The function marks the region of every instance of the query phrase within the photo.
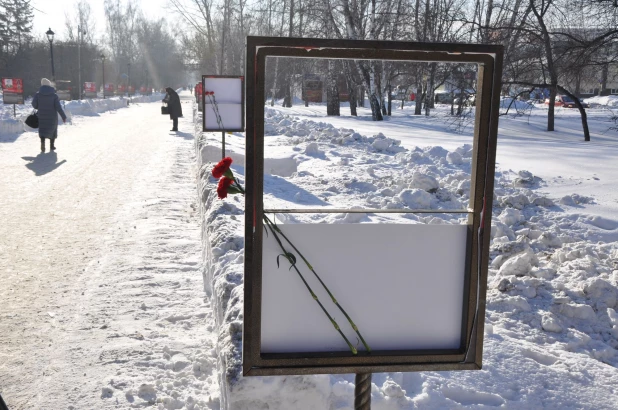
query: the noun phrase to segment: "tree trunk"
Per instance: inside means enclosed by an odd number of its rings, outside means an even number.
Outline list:
[[[562,87],[558,85],[557,88],[561,93],[565,94],[571,98],[575,103],[579,111],[581,116],[582,126],[584,134],[584,141],[590,141],[590,134],[588,125],[587,120],[587,114],[581,103],[578,98]]]
[[[599,92],[599,96],[602,96],[606,94],[608,78],[609,66],[609,64],[605,64],[602,66],[601,79],[601,86]]]
[[[326,91],[327,103],[327,116],[340,116],[340,107],[339,92],[337,84],[334,63],[331,59],[328,62],[328,70]]]
[[[388,97],[388,102],[387,115],[390,116],[392,115],[392,87],[390,83],[389,82],[388,89],[388,94],[387,99]]]
[[[348,86],[349,92],[349,98],[350,110],[351,116],[357,116],[357,110],[356,101],[357,103],[356,88],[351,82]]]
[[[382,121],[383,117],[381,112],[380,105],[379,101],[375,93],[372,93],[369,98],[372,112],[372,120],[377,121]]]
[[[547,131],[554,131],[555,111],[555,100],[557,93],[556,86],[555,84],[551,84],[550,89],[549,105],[548,116],[548,120]]]
[[[415,110],[414,115],[421,115],[422,111],[422,92],[423,94],[422,84],[419,84],[417,87],[415,99]]]

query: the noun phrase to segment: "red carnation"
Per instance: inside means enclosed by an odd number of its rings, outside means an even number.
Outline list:
[[[224,177],[219,180],[218,188],[217,186],[217,192],[219,199],[223,199],[227,197],[228,193],[228,189],[234,181],[232,179],[225,177]]]
[[[228,172],[233,161],[231,157],[225,157],[213,168],[212,173],[213,177],[218,179],[225,175],[229,177],[230,177],[234,176],[230,173],[228,175]]]

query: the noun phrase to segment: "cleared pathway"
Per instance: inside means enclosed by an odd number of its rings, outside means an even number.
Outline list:
[[[113,408],[218,409],[218,385],[216,381],[212,311],[203,286],[191,116],[191,95],[182,93],[184,118],[180,120],[179,133],[172,133],[170,117],[160,115],[159,103],[138,104],[95,117],[78,117],[72,125],[60,126],[56,153],[39,154],[39,136],[26,132],[13,142],[0,142],[0,278],[0,392],[11,410],[54,409],[102,409]]]

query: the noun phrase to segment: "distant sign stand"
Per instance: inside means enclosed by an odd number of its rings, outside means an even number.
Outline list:
[[[84,93],[84,97],[87,98],[96,98],[97,96],[96,82],[85,82],[83,87]]]
[[[372,372],[471,370],[481,369],[493,190],[503,47],[486,45],[253,37],[247,37],[247,95],[246,136],[245,257],[243,355],[243,374],[250,376],[356,373],[355,409],[370,409]],[[459,63],[478,64],[478,92],[471,174],[470,202],[466,208],[449,210],[419,209],[268,209],[264,207],[264,116],[266,84],[266,62],[269,57]],[[277,253],[281,253],[272,235],[264,235],[264,215],[286,213],[348,213],[457,214],[468,216],[464,225],[370,224],[278,224],[328,283],[334,294],[354,319],[372,350],[353,354],[315,304],[298,278],[277,268]],[[338,325],[350,326],[341,317]]]
[[[59,100],[64,101],[70,101],[72,100],[71,93],[72,88],[71,85],[71,81],[67,80],[57,80],[56,83],[56,92],[59,98]]]
[[[222,131],[222,157],[225,157],[225,132],[243,132],[245,127],[244,118],[244,77],[240,76],[202,75],[202,82],[203,127],[203,131]]]
[[[23,80],[19,78],[1,78],[1,85],[3,93],[3,104],[14,104],[14,117],[16,117],[16,104],[20,105],[24,104],[23,85]]]
[[[104,95],[105,97],[110,96],[114,96],[115,92],[115,85],[112,83],[108,83],[104,85]]]

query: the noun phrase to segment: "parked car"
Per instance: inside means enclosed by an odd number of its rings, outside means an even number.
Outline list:
[[[575,101],[568,96],[566,95],[556,95],[555,104],[556,107],[575,108],[577,108]],[[589,108],[588,104],[580,100],[581,105],[585,108]],[[545,100],[545,105],[549,105],[551,99],[547,98]]]

